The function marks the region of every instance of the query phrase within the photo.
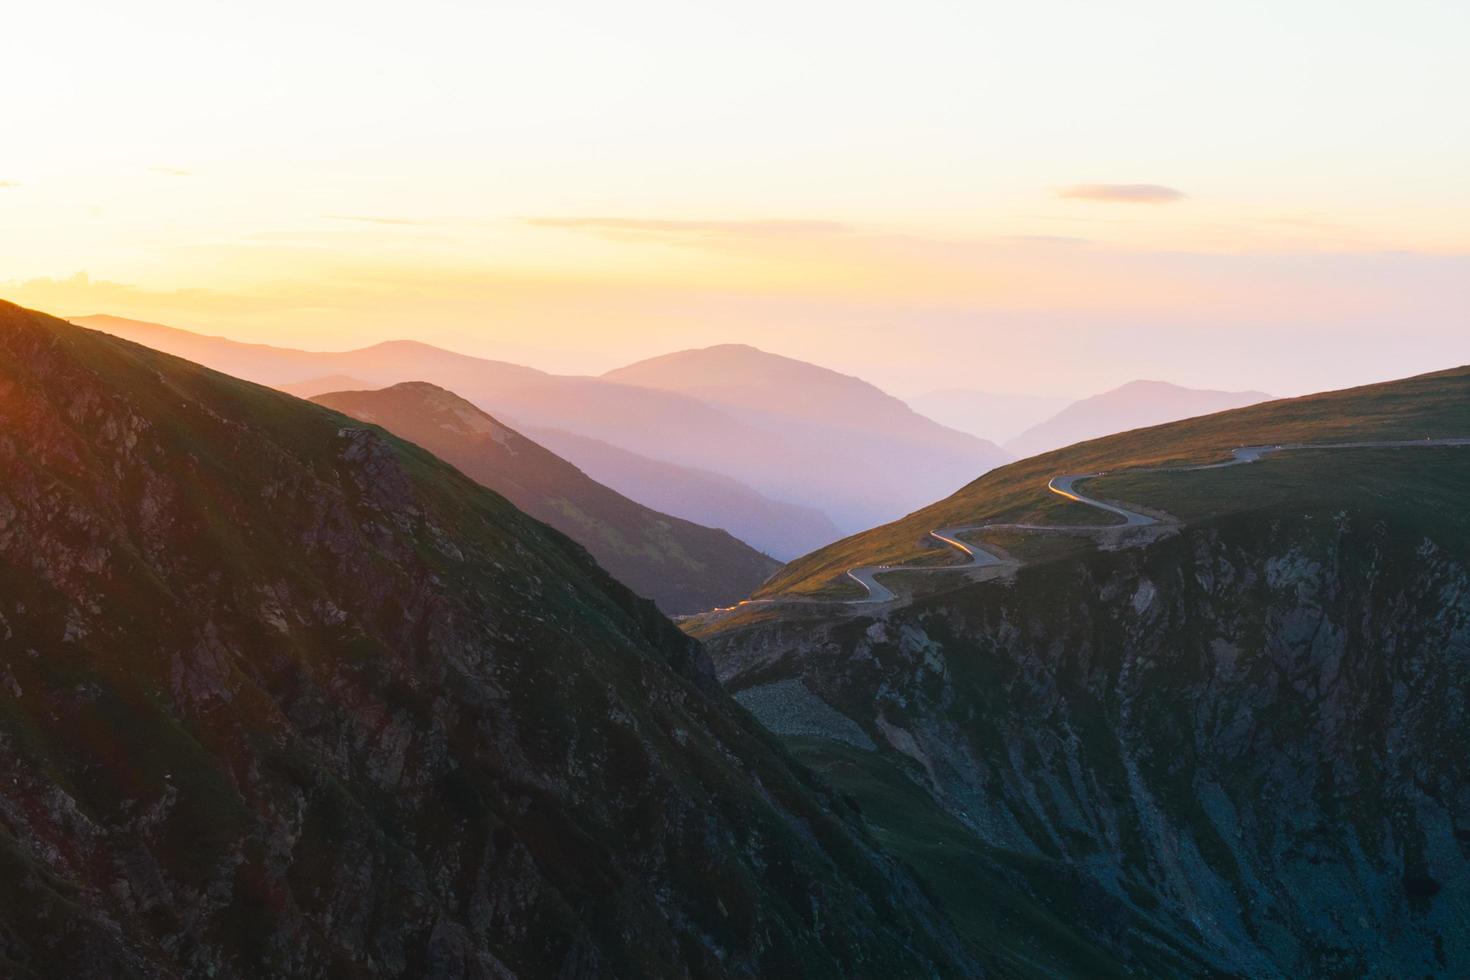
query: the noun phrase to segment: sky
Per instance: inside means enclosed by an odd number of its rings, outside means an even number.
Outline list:
[[[138,0],[126,5],[53,0],[0,13],[0,297],[65,316],[109,312],[252,341],[334,350],[402,336],[557,371],[594,373],[669,350],[739,341],[860,375],[900,395],[950,387],[1082,396],[1143,376],[1197,386],[1297,393],[1470,363],[1470,58],[1470,6],[1461,2],[976,2],[533,3]]]

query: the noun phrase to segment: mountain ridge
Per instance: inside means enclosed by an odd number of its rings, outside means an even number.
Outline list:
[[[653,600],[668,614],[690,614],[738,600],[766,579],[780,564],[726,533],[653,511],[596,482],[569,462],[442,387],[426,382],[405,382],[379,390],[335,392],[314,396],[311,401],[388,430],[422,447],[504,496],[523,510],[577,540],[620,581]]]

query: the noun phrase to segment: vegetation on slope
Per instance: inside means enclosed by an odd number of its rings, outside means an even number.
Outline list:
[[[1459,437],[1470,434],[1470,368],[1459,368],[1404,380],[1272,402],[1097,439],[992,470],[953,495],[900,520],[845,539],[792,562],[755,594],[860,597],[863,589],[844,577],[847,569],[858,565],[953,561],[953,552],[927,538],[933,528],[966,524],[1021,522],[1064,524],[1107,523],[1107,516],[1090,507],[1061,500],[1045,489],[1051,476],[1209,462],[1228,458],[1230,450],[1245,445]],[[1090,494],[1128,499],[1111,477],[1087,484]],[[1214,482],[1213,477],[1239,470],[1206,471],[1191,479],[1202,487],[1232,487],[1238,475]],[[1172,473],[1149,479],[1161,490],[1155,504],[1168,511],[1167,488],[1178,482]],[[1235,498],[1223,489],[1217,496],[1222,503]]]

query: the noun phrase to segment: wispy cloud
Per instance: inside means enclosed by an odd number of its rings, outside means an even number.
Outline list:
[[[1151,204],[1168,203],[1184,199],[1189,196],[1179,190],[1160,184],[1079,184],[1060,189],[1056,195],[1061,198],[1110,202]]]
[[[322,217],[332,220],[398,226],[413,226],[429,224],[430,222],[423,220],[404,217],[387,216],[327,214]]]
[[[803,237],[849,233],[853,230],[851,226],[841,222],[813,220],[773,219],[767,220],[674,220],[610,217],[534,217],[525,219],[526,223],[538,227],[561,228],[606,234],[644,233],[654,235],[740,237]]]
[[[155,166],[148,169],[152,172],[168,176],[181,177],[193,176],[193,172],[186,169],[164,166]]]
[[[18,181],[0,180],[0,189],[9,188],[13,188],[21,186],[21,185]]]

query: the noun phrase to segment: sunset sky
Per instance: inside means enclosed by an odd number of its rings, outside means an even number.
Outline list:
[[[598,371],[667,350],[736,340],[859,374],[901,395],[950,386],[1081,396],[1138,377],[1289,394],[1470,362],[1470,57],[1470,5],[1460,2],[1095,3],[778,3],[162,2],[60,3],[10,5],[0,33],[0,83],[7,94],[0,151],[0,297],[63,315],[114,313],[255,341],[336,350],[403,336],[558,371]]]

